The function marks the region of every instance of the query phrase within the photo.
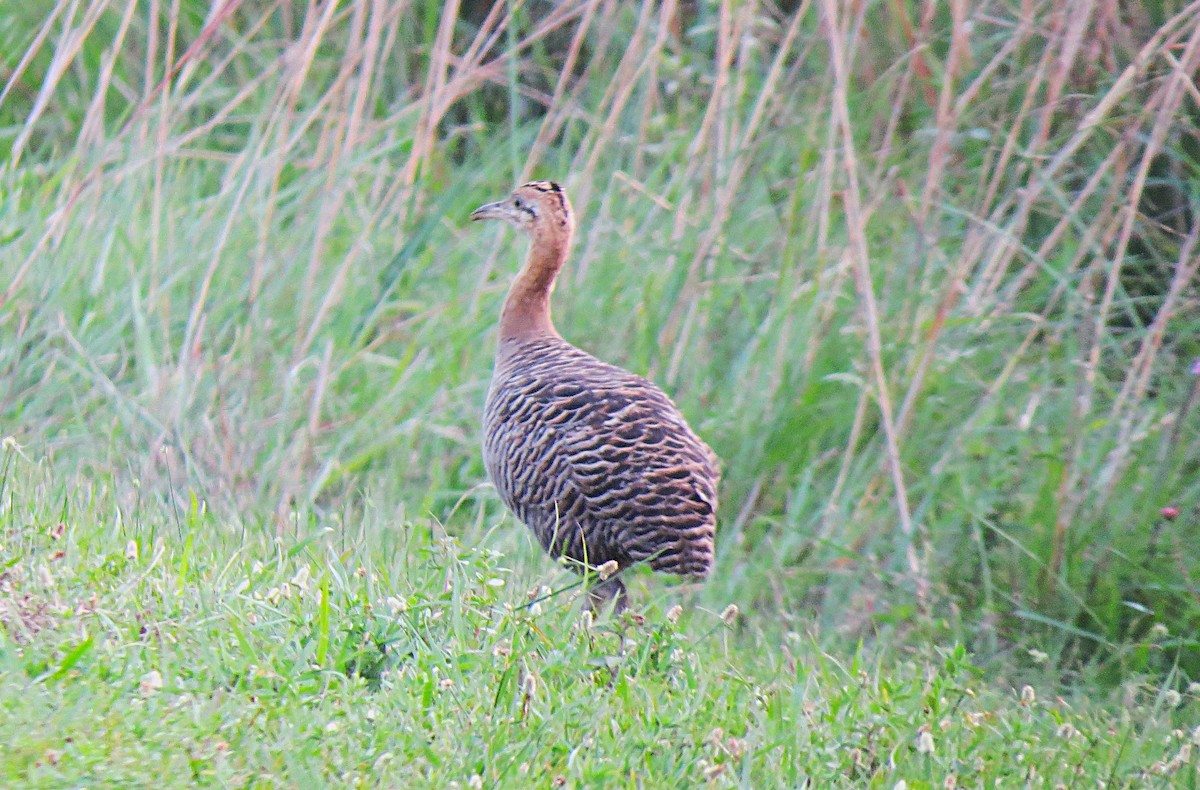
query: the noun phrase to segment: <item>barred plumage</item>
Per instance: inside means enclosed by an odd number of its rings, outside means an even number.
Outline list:
[[[672,401],[652,382],[597,359],[564,341],[550,321],[549,295],[569,248],[574,219],[564,192],[553,182],[534,182],[518,188],[507,200],[480,207],[472,219],[503,219],[531,235],[530,253],[505,302],[492,382],[485,407],[483,448],[486,469],[506,506],[533,531],[547,552],[594,568],[613,560],[621,571],[634,563],[645,563],[655,570],[704,577],[712,567],[719,462],[711,450],[693,433]],[[618,609],[625,607],[624,585],[615,577],[592,589],[592,606],[613,598]]]

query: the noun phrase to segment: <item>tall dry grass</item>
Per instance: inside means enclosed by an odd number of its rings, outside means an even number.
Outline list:
[[[1120,670],[1157,663],[1119,647],[1157,622],[1193,634],[1200,608],[1195,557],[1200,439],[1194,412],[1200,332],[1196,279],[1200,3],[904,2],[424,3],[388,0],[149,3],[63,0],[7,15],[0,27],[4,210],[0,218],[0,409],[6,434],[81,475],[110,474],[135,502],[173,508],[196,496],[234,522],[291,532],[326,525],[386,536],[387,523],[432,517],[449,530],[538,562],[519,530],[492,528],[500,515],[476,457],[478,408],[489,372],[491,325],[512,264],[512,244],[464,226],[469,209],[533,175],[565,181],[581,218],[581,234],[558,296],[558,324],[579,345],[663,382],[718,448],[727,465],[717,597],[745,599],[834,637],[951,630],[992,651],[1049,635],[1063,664],[1094,658]]]

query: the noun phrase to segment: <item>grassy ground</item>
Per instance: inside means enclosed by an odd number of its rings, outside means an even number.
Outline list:
[[[825,653],[810,635],[783,630],[761,613],[687,606],[672,612],[675,596],[657,595],[640,616],[620,623],[581,617],[573,589],[538,588],[568,575],[512,571],[505,557],[422,527],[391,528],[371,517],[348,534],[322,528],[283,542],[232,533],[197,503],[154,530],[100,481],[64,494],[53,471],[7,454],[2,533],[4,651],[0,652],[0,732],[6,745],[0,776],[6,786],[377,786],[696,786],[707,782],[757,787],[833,786],[918,787],[1017,785],[1175,787],[1196,785],[1200,727],[1189,729],[1200,686],[1181,694],[1132,682],[1119,713],[1079,695],[1041,695],[1030,685],[1009,689],[975,668],[962,647],[926,645],[871,660],[862,650]]]
[[[1031,783],[1195,784],[1200,612],[1200,299],[1196,287],[1200,12],[1173,1],[1067,12],[1054,3],[621,3],[197,2],[67,1],[0,13],[0,416],[1,700],[6,784],[308,784],[360,776],[368,783],[599,784],[853,785]],[[521,249],[512,237],[465,222],[470,210],[533,175],[565,183],[581,228],[554,302],[558,327],[583,348],[661,382],[725,461],[716,576],[699,591],[639,577],[644,622],[580,624],[572,577],[546,561],[485,485],[477,432],[499,305]]]

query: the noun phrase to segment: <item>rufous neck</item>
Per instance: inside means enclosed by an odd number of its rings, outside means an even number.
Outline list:
[[[556,278],[564,263],[569,246],[570,237],[553,234],[537,234],[532,238],[525,264],[511,286],[502,311],[499,330],[501,345],[506,341],[541,336],[558,336],[551,319],[550,298]]]

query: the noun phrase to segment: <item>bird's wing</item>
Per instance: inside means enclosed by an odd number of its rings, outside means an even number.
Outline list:
[[[656,569],[671,570],[671,562],[684,562],[684,572],[703,572],[692,565],[702,561],[693,550],[706,550],[709,564],[717,503],[717,472],[712,451],[692,432],[672,402],[655,386],[636,378],[629,384],[583,388],[571,392],[567,400],[574,417],[562,425],[562,449],[573,488],[579,493],[589,522],[595,524],[608,544],[621,546],[634,561],[649,560]]]

